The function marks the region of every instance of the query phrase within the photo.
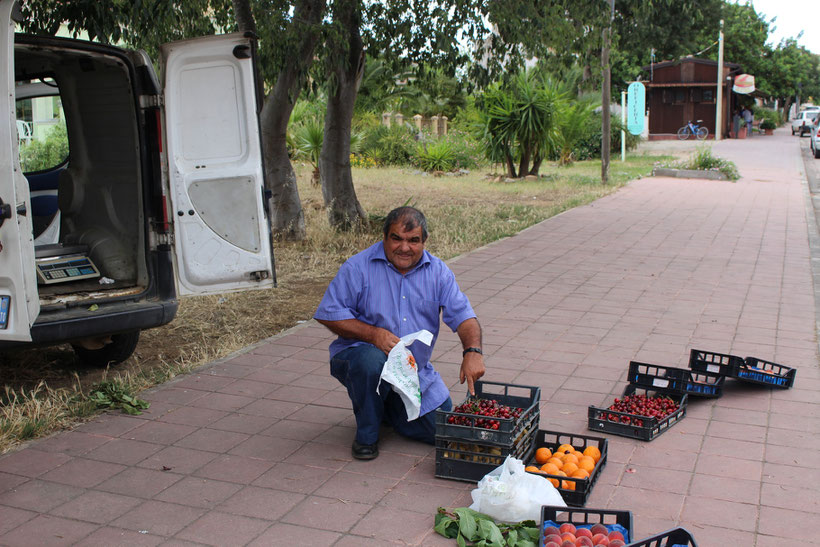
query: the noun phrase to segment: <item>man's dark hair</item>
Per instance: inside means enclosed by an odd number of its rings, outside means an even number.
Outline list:
[[[403,206],[393,209],[387,216],[384,222],[383,231],[385,239],[389,234],[390,227],[394,224],[401,223],[405,231],[409,231],[421,226],[422,234],[422,242],[425,242],[428,236],[427,226],[427,222],[423,213],[414,207],[407,206]]]

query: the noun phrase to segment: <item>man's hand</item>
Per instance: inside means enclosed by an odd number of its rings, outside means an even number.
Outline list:
[[[386,354],[389,354],[390,351],[397,343],[401,339],[391,332],[385,329],[377,327],[374,327],[375,331],[370,342]]]
[[[388,330],[378,327],[372,326],[355,319],[347,319],[338,321],[316,320],[320,323],[324,325],[335,334],[344,338],[351,338],[361,340],[375,346],[386,354],[397,344],[400,339],[394,334]]]
[[[464,385],[465,379],[467,382],[468,390],[472,396],[475,396],[475,382],[483,376],[485,372],[485,368],[482,354],[474,352],[469,352],[465,354],[462,362],[460,372],[460,383]]]
[[[460,383],[463,384],[466,380],[470,394],[474,396],[475,392],[474,382],[484,376],[485,370],[483,355],[480,353],[471,351],[464,354],[460,372]],[[464,349],[471,348],[481,348],[481,328],[477,318],[469,318],[461,323],[456,330]]]

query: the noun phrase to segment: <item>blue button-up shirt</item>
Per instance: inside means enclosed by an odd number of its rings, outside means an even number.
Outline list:
[[[422,398],[420,416],[442,405],[449,395],[449,390],[431,364],[430,359],[439,331],[440,319],[454,332],[463,321],[476,316],[467,298],[458,286],[453,273],[445,263],[425,250],[418,264],[404,276],[387,260],[382,241],[347,259],[331,282],[313,318],[329,321],[356,319],[370,325],[386,329],[399,337],[424,329],[434,334],[431,346],[416,342],[409,347],[417,363]],[[339,337],[330,344],[330,359],[342,350],[365,343],[360,340]]]

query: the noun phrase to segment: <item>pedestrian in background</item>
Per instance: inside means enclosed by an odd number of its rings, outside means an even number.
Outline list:
[[[747,138],[752,136],[753,119],[754,120],[753,114],[748,107],[744,107],[742,112],[742,116],[745,122],[747,129]]]

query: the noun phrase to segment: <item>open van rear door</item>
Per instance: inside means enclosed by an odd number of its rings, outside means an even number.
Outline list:
[[[187,40],[162,46],[167,173],[174,226],[174,241],[179,294],[203,294],[273,286],[273,258],[269,224],[265,208],[264,176],[258,115],[253,48],[249,37],[238,33]]]
[[[0,321],[0,341],[31,341],[30,327],[39,313],[39,299],[37,288],[32,226],[29,213],[31,209],[28,184],[20,169],[18,162],[18,136],[15,113],[14,40],[14,28],[13,13],[17,9],[13,0],[0,0],[0,46],[4,52],[0,56],[0,86],[2,90],[0,105],[6,121],[0,121],[0,247]]]

